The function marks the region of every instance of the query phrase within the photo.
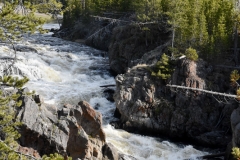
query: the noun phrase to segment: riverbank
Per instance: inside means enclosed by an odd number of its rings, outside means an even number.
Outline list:
[[[116,77],[117,85],[117,89],[115,95],[115,101],[120,120],[115,126],[139,133],[154,135],[166,135],[174,139],[190,141],[195,144],[216,147],[220,147],[226,148],[232,137],[232,132],[230,127],[230,118],[232,111],[238,107],[238,103],[233,99],[227,100],[223,97],[216,97],[211,95],[207,95],[192,91],[185,90],[177,91],[166,86],[166,82],[152,77],[151,74],[147,68],[152,66],[160,59],[161,55],[165,52],[168,45],[169,37],[168,33],[162,28],[158,26],[159,35],[155,33],[153,28],[152,31],[160,41],[153,39],[144,39],[138,29],[134,29],[135,26],[130,24],[121,24],[110,29],[104,28],[105,31],[96,32],[104,27],[100,26],[85,37],[81,37],[83,39],[92,35],[96,35],[93,41],[101,45],[102,39],[97,37],[108,37],[108,43],[104,44],[105,51],[108,51],[109,61],[111,69],[117,74],[123,74]],[[176,85],[192,87],[201,89],[212,90],[216,92],[236,94],[234,90],[230,85],[229,78],[232,68],[220,68],[200,60],[195,63],[184,59],[183,61],[177,62],[171,80],[167,82]],[[74,31],[75,35],[81,35],[81,29],[84,25]],[[145,45],[152,40],[157,45],[154,50],[154,46]],[[96,44],[88,43],[88,45],[98,48]],[[137,66],[137,64],[148,64],[145,66]],[[89,25],[85,29],[92,30]],[[144,43],[138,43],[142,38]],[[135,52],[134,48],[139,48]]]
[[[117,152],[126,155],[133,156],[139,160],[146,160],[167,159],[172,160],[193,158],[205,155],[206,153],[198,150],[190,145],[175,144],[165,139],[151,137],[134,134],[121,130],[115,130],[108,122],[116,120],[113,116],[115,108],[115,104],[107,100],[103,93],[103,89],[99,86],[115,83],[114,79],[110,74],[107,67],[108,65],[108,57],[102,57],[102,52],[87,46],[57,38],[51,36],[50,32],[44,35],[36,34],[27,37],[18,45],[23,46],[18,52],[18,59],[19,59],[12,70],[11,74],[21,76],[26,75],[31,80],[27,83],[27,87],[36,91],[36,94],[42,95],[44,102],[49,106],[53,106],[60,110],[68,103],[72,106],[77,106],[78,102],[82,100],[88,101],[92,107],[103,115],[103,129],[106,134],[106,141],[111,143],[117,148]],[[7,54],[12,51],[11,46],[1,46],[0,51],[2,55]],[[47,25],[48,29],[55,26]],[[48,141],[53,141],[54,138],[45,140]],[[38,111],[45,112],[45,109]],[[46,113],[50,112],[47,108]],[[34,47],[34,50],[29,49]],[[3,65],[6,63],[0,63]]]

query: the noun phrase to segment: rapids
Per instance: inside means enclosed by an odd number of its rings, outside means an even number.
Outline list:
[[[51,36],[52,33],[41,35],[37,33],[33,35],[26,35],[21,42],[15,45],[19,48],[23,48],[23,50],[17,52],[17,62],[10,68],[9,73],[19,77],[26,76],[31,80],[25,86],[43,96],[45,103],[50,103],[55,104],[60,107],[65,103],[76,104],[81,100],[86,100],[96,109],[103,114],[103,126],[105,133],[106,131],[107,142],[110,142],[117,147],[120,152],[133,156],[140,160],[170,160],[195,159],[199,156],[205,155],[206,153],[198,150],[190,145],[182,145],[174,144],[162,139],[138,135],[129,133],[123,130],[114,129],[109,123],[112,120],[114,120],[113,115],[115,105],[104,98],[103,93],[103,89],[98,86],[116,83],[114,79],[108,72],[108,58],[104,56],[104,52],[94,49],[78,43],[67,41]],[[1,72],[10,64],[12,63],[10,57],[14,57],[12,46],[2,43],[0,46],[0,57],[6,57],[10,60],[6,61],[1,60],[0,68]],[[48,24],[44,26],[46,29],[57,28],[58,24]]]

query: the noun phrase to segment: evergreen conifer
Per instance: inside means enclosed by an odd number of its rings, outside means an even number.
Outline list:
[[[171,62],[168,56],[164,53],[161,58],[155,65],[152,70],[151,75],[158,78],[165,80],[171,77],[172,72],[174,71],[172,67]]]

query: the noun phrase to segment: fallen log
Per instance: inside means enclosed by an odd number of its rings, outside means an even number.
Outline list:
[[[209,94],[221,96],[232,98],[240,98],[236,95],[231,94],[216,92],[208,90],[201,89],[199,88],[185,87],[186,86],[172,85],[168,84],[165,86],[178,89],[183,89],[187,90],[198,91]]]
[[[117,86],[115,84],[111,84],[109,85],[103,85],[99,87],[112,87]]]

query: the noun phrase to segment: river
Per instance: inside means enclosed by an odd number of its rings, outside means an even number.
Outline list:
[[[43,35],[37,34],[25,36],[22,41],[16,45],[20,48],[26,45],[29,49],[25,51],[17,52],[17,61],[9,74],[13,74],[17,76],[27,76],[30,80],[26,86],[30,89],[43,96],[45,103],[55,104],[60,107],[65,103],[76,104],[81,100],[86,100],[96,109],[103,114],[103,126],[105,133],[106,131],[107,142],[111,142],[120,152],[133,156],[139,160],[170,160],[195,159],[199,156],[205,155],[206,153],[198,150],[190,145],[182,145],[171,143],[163,139],[144,136],[129,133],[123,130],[115,129],[108,123],[114,119],[113,114],[115,106],[114,103],[109,102],[103,95],[103,88],[99,87],[100,85],[114,84],[115,82],[114,78],[109,74],[108,67],[108,59],[103,52],[78,43],[67,41],[51,36],[52,33],[48,33]],[[7,46],[1,43],[0,48],[0,52],[1,56],[12,57],[14,56],[11,46]],[[56,24],[46,24],[44,28],[55,28],[59,26]],[[5,62],[1,62],[1,66],[0,69],[3,70]],[[31,50],[32,47],[37,51]]]

